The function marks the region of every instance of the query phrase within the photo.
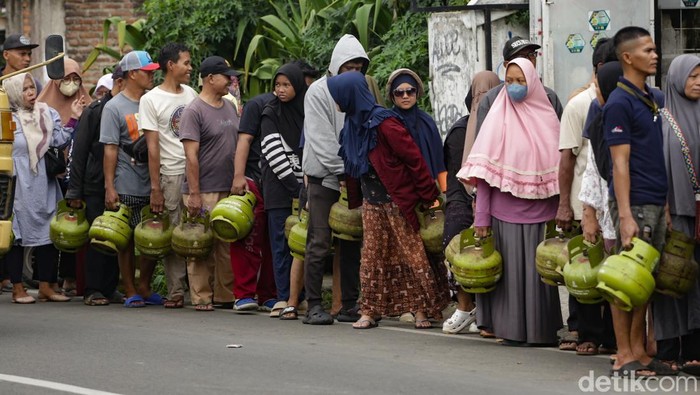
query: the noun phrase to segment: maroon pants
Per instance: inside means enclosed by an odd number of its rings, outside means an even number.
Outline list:
[[[255,221],[251,232],[245,239],[232,243],[230,248],[232,269],[234,274],[233,292],[236,300],[246,298],[257,298],[260,304],[268,300],[276,298],[276,290],[273,272],[272,260],[267,231],[267,220],[265,215],[263,198],[254,181],[248,179],[248,187],[255,195],[257,202],[254,208]]]

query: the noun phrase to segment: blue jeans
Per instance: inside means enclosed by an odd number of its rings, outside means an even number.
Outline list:
[[[267,210],[268,229],[272,256],[273,269],[277,294],[277,299],[285,301],[289,299],[290,285],[290,274],[292,262],[292,257],[284,233],[285,222],[288,216],[291,215],[291,208],[280,208],[278,209],[271,209]]]

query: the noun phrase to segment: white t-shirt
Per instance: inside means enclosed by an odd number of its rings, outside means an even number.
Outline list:
[[[167,92],[158,86],[143,95],[140,101],[139,116],[141,130],[159,131],[160,157],[160,173],[164,175],[179,175],[185,173],[185,155],[183,145],[180,140],[179,131],[180,121],[184,108],[198,96],[195,90],[186,85],[181,85],[183,91],[178,94]]]
[[[587,154],[589,147],[588,139],[584,139],[582,135],[591,101],[596,98],[595,84],[591,84],[589,88],[575,96],[569,101],[564,109],[561,120],[560,133],[559,150],[571,149],[576,158],[573,179],[571,189],[571,197],[570,201],[574,215],[574,220],[581,220],[582,216],[582,204],[578,197],[581,190],[581,183],[586,166],[587,160]]]

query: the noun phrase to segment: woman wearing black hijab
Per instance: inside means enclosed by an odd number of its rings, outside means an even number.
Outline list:
[[[265,208],[267,216],[274,273],[278,300],[286,301],[289,297],[290,273],[292,258],[284,234],[284,222],[291,213],[292,199],[298,196],[302,185],[301,154],[300,141],[304,117],[303,103],[307,87],[302,70],[294,64],[288,63],[279,68],[274,79],[275,98],[269,102],[263,111],[261,120],[262,182]]]

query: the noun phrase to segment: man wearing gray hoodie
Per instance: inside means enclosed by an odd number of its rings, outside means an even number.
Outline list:
[[[304,281],[308,311],[303,323],[315,325],[327,325],[333,323],[333,317],[321,307],[321,291],[325,260],[331,250],[332,236],[328,221],[331,206],[338,200],[344,173],[344,163],[338,154],[340,132],[343,126],[345,115],[337,110],[336,105],[328,90],[327,78],[348,71],[366,71],[369,63],[369,58],[361,44],[354,36],[347,34],[340,38],[333,51],[327,74],[312,84],[306,93],[304,105],[304,136],[305,140],[302,159],[302,169],[308,180],[308,203],[309,215],[307,241],[304,268]],[[335,254],[340,254],[340,270],[342,305],[338,320],[342,322],[355,322],[359,317],[356,304],[359,294],[360,242],[339,240],[335,250]]]

